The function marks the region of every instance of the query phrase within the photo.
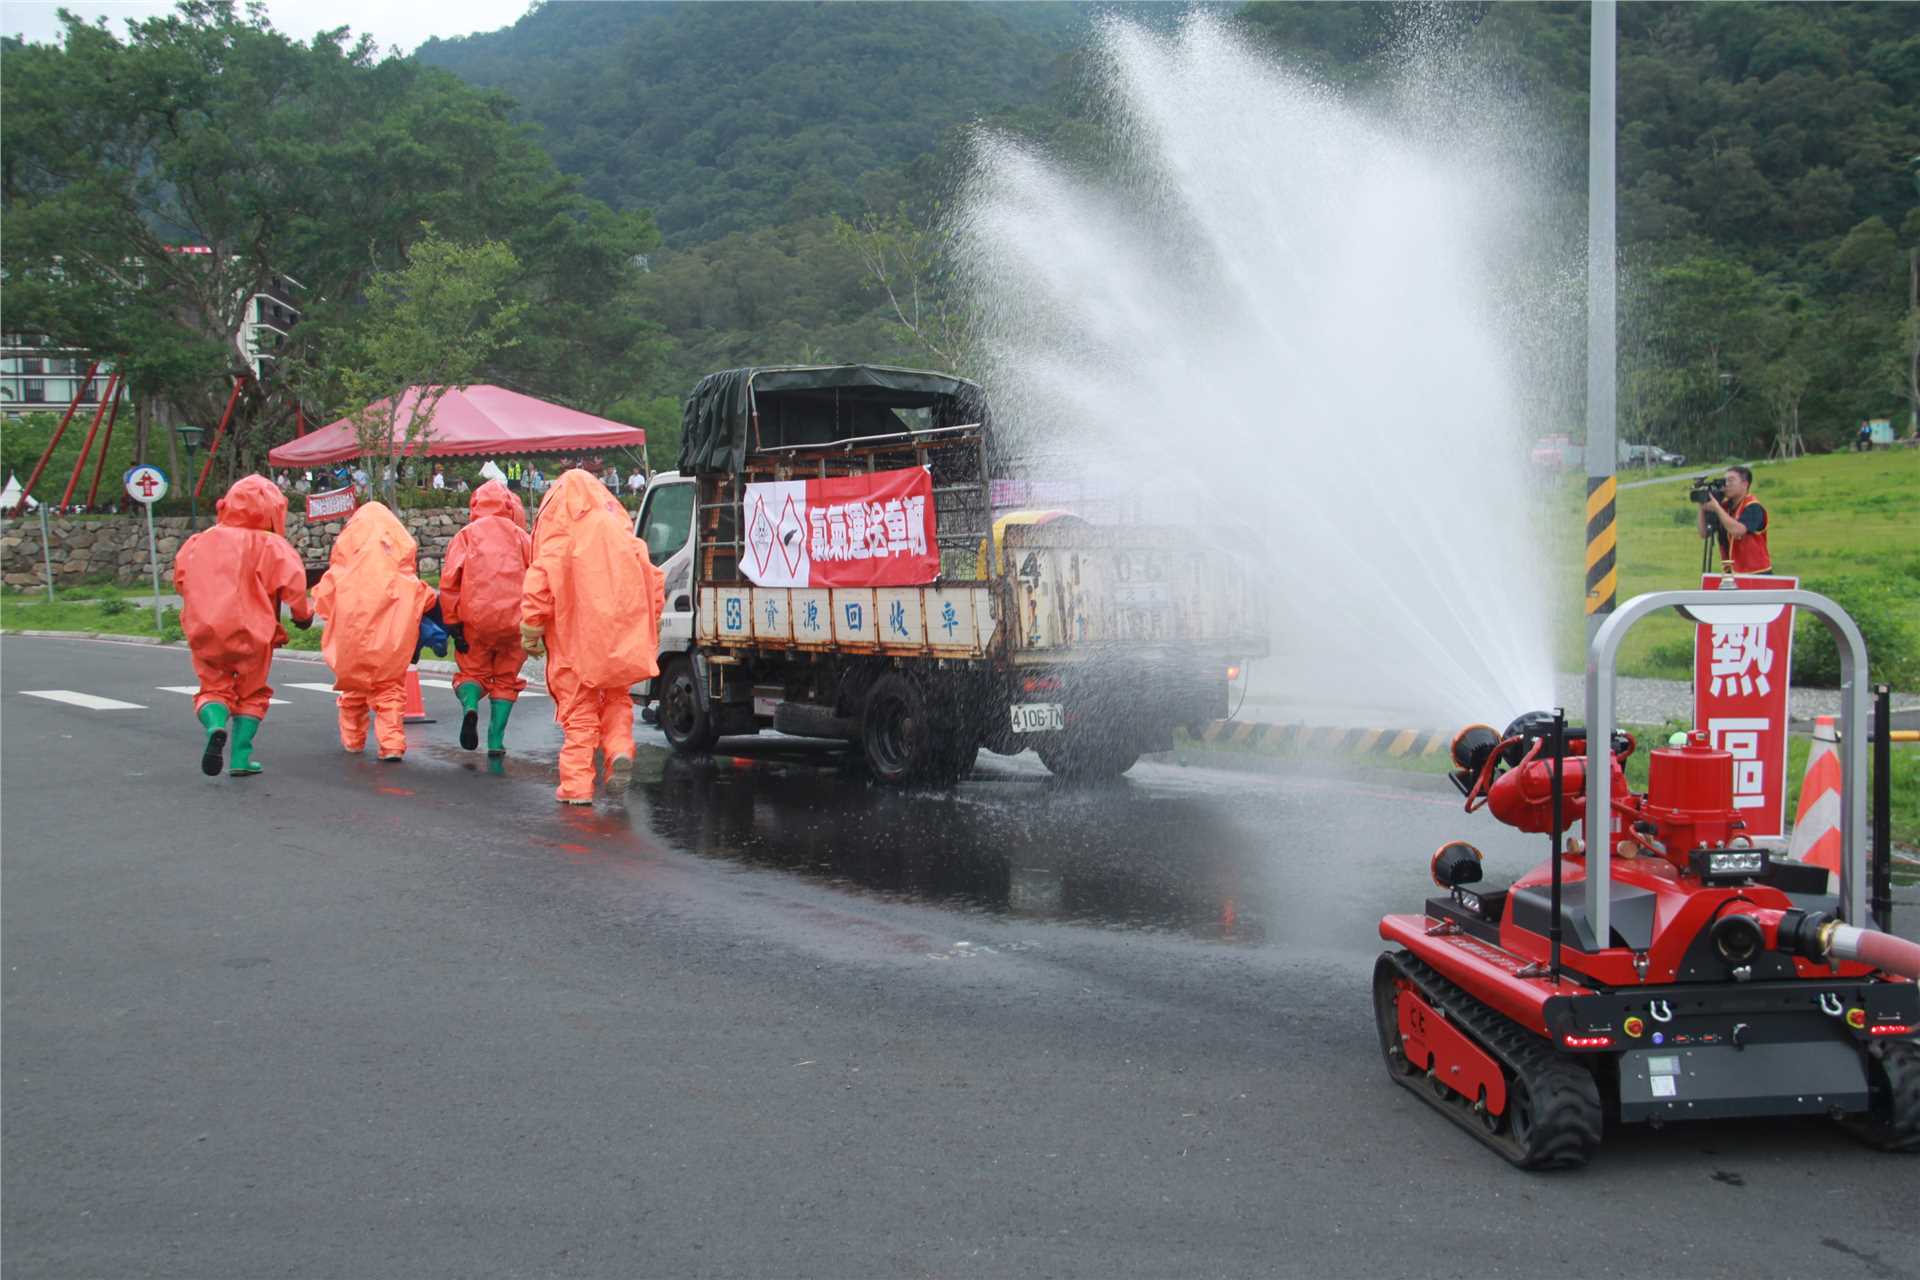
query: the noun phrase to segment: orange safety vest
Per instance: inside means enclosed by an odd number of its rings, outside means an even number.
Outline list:
[[[1723,527],[1719,532],[1723,558],[1730,558],[1734,572],[1740,574],[1766,574],[1771,572],[1771,560],[1767,537],[1767,528],[1764,522],[1760,531],[1749,531],[1741,538],[1731,539]],[[1737,521],[1747,506],[1756,500],[1749,493],[1739,501],[1729,514]]]

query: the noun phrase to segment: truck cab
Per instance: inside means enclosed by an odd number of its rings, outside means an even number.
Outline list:
[[[662,572],[665,582],[665,605],[660,627],[660,648],[663,661],[669,654],[683,654],[691,647],[693,635],[695,587],[693,579],[694,551],[694,518],[698,492],[693,478],[671,471],[653,475],[635,519],[635,534],[646,543],[651,561]]]

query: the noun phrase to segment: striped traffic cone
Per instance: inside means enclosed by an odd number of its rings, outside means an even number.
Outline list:
[[[1818,716],[1815,722],[1814,738],[1801,790],[1789,846],[1789,857],[1821,866],[1837,877],[1840,871],[1842,850],[1840,829],[1842,778],[1834,716]]]
[[[417,666],[410,665],[407,670],[405,684],[405,707],[403,717],[404,723],[432,723],[431,718],[426,715],[421,684]]]

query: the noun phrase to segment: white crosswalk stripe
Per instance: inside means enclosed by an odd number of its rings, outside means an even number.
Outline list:
[[[143,705],[71,690],[20,690],[21,695],[72,705],[91,710],[147,709]]]
[[[198,686],[156,686],[157,690],[189,696],[197,696],[199,692]],[[289,700],[278,698],[269,698],[269,703],[273,705],[290,705]]]
[[[282,687],[306,690],[325,693],[335,693],[336,691],[331,684],[308,682],[286,682]],[[451,680],[423,676],[420,680],[421,686],[452,690],[454,684]],[[520,696],[524,698],[538,698],[550,696],[544,689],[530,687],[522,691]]]

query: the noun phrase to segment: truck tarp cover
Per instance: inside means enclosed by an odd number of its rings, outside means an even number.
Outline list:
[[[761,414],[762,446],[818,444],[907,431],[909,425],[893,414],[894,409],[935,408],[935,425],[952,425],[979,420],[984,399],[976,383],[933,372],[860,365],[831,367],[745,368],[711,374],[701,379],[684,409],[679,469],[684,473],[740,473],[754,443],[752,418],[756,400]]]

